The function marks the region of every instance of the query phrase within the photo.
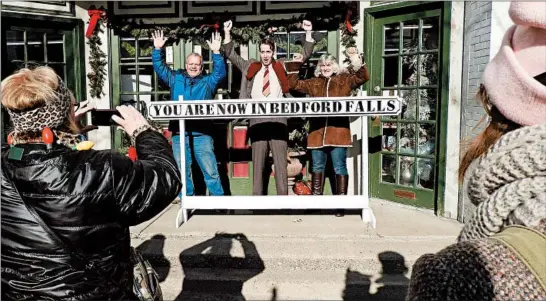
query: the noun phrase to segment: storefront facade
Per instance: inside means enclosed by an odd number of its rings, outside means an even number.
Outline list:
[[[352,147],[347,160],[351,180],[349,194],[358,194],[361,155],[367,156],[369,164],[363,168],[369,179],[369,196],[431,210],[442,216],[463,219],[465,193],[460,189],[456,176],[461,149],[460,140],[470,135],[482,110],[472,99],[482,72],[509,21],[496,24],[491,14],[501,14],[501,20],[507,20],[507,7],[489,2],[376,2],[359,1],[356,5],[359,16],[357,23],[351,25],[357,32],[355,39],[357,47],[363,51],[372,78],[361,88],[369,95],[399,95],[403,101],[402,114],[396,118],[367,117],[369,150]],[[129,102],[141,108],[146,101],[169,100],[169,89],[156,77],[151,62],[152,42],[149,37],[130,34],[103,25],[98,35],[101,45],[90,45],[85,36],[89,19],[88,9],[92,6],[106,8],[110,18],[139,20],[146,24],[176,24],[181,19],[226,12],[236,15],[236,22],[257,24],[270,19],[286,19],[324,8],[329,2],[269,1],[246,1],[226,3],[220,1],[86,2],[52,1],[2,2],[2,79],[20,67],[42,64],[51,66],[63,77],[79,99],[88,99],[99,108],[110,108]],[[232,195],[251,195],[252,169],[249,146],[246,140],[247,120],[227,120],[217,123],[216,149],[221,173],[226,175],[224,181]],[[308,66],[307,77],[312,76],[313,65],[321,54],[332,53],[343,62],[345,49],[341,30],[315,28],[315,53]],[[206,72],[212,69],[211,53],[196,42],[168,40],[166,47],[166,61],[172,68],[184,68],[187,53],[196,52],[202,54]],[[122,149],[127,146],[120,132],[108,127],[102,127],[89,135],[99,149]],[[298,41],[305,35],[301,30],[274,32],[277,42],[277,57],[291,57],[299,48]],[[241,73],[228,62],[228,75],[217,91],[216,99],[232,99],[237,97]],[[104,53],[105,66],[99,93],[92,73],[97,67],[97,48]],[[243,58],[258,58],[258,46],[252,42],[238,46],[237,50]],[[354,144],[359,146],[361,118],[351,122]],[[4,142],[9,121],[3,109],[2,114],[2,138]],[[304,164],[309,162],[306,153],[298,157]],[[274,194],[274,182],[270,178],[270,192]]]

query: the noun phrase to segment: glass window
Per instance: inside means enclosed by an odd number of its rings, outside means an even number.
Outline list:
[[[390,95],[398,94],[402,100],[402,113],[396,117],[382,117],[381,127],[383,132],[382,163],[382,182],[423,189],[433,190],[436,153],[437,115],[439,80],[439,62],[438,51],[439,37],[438,33],[439,17],[430,17],[411,20],[383,25],[384,37],[382,61],[383,61],[383,89],[389,91]]]
[[[290,32],[279,32],[275,33],[274,37],[276,44],[276,58],[278,59],[283,58],[292,59],[295,54],[303,54],[303,44],[305,40],[306,33],[303,31],[292,31]],[[309,59],[307,65],[303,66],[301,71],[300,76],[304,78],[312,78],[317,62],[321,55],[328,54],[328,31],[316,31],[312,33],[316,43],[314,47],[312,56]]]
[[[17,70],[23,68],[30,68],[38,66],[49,66],[54,69],[59,76],[65,81],[70,89],[77,94],[77,87],[79,83],[79,75],[73,74],[75,70],[75,64],[80,64],[80,61],[73,56],[78,52],[73,47],[73,31],[70,27],[74,28],[74,25],[58,24],[52,21],[44,22],[44,26],[50,26],[41,28],[33,27],[28,27],[24,25],[28,20],[21,20],[5,17],[2,22],[2,58],[2,78],[7,77]],[[10,129],[10,123],[9,116],[6,111],[2,107],[2,141],[6,141],[7,133],[4,129]],[[70,71],[72,74],[68,77]],[[67,54],[71,54],[69,58]]]

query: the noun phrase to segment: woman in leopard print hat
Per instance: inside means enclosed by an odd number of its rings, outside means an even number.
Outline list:
[[[511,2],[509,13],[515,25],[506,32],[501,49],[485,69],[483,84],[478,95],[489,115],[489,122],[483,133],[476,138],[467,151],[461,163],[460,174],[467,186],[470,201],[476,206],[470,219],[466,220],[457,242],[436,254],[427,254],[418,259],[413,268],[407,300],[546,300],[546,83],[538,81],[546,72],[546,2]]]
[[[139,159],[135,162],[119,153],[108,150],[80,150],[73,148],[79,139],[78,128],[75,124],[71,93],[51,67],[39,67],[33,70],[23,69],[1,81],[2,105],[7,109],[15,128],[11,135],[11,145],[2,145],[1,194],[2,227],[1,256],[2,300],[136,300],[133,290],[133,266],[130,260],[130,246],[129,227],[149,220],[168,206],[181,189],[180,174],[168,142],[162,134],[152,129],[144,117],[134,107],[117,107],[121,116],[113,120],[132,136]],[[47,127],[53,130],[56,140],[52,145],[44,145],[40,132]]]

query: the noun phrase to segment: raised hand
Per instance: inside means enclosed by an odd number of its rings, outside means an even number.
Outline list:
[[[88,112],[95,109],[95,107],[93,106],[88,106],[89,102],[90,101],[83,101],[78,104],[77,110],[74,113],[76,124],[77,124],[79,128],[80,134],[84,134],[88,132],[93,130],[98,129],[98,126],[92,125],[83,126],[81,122],[82,119],[85,115]]]
[[[303,55],[300,53],[294,53],[293,56],[293,61],[298,62],[303,62]]]
[[[305,20],[303,20],[302,28],[306,31],[311,31],[312,29],[312,25],[311,21]]]
[[[355,47],[350,47],[346,49],[346,54],[348,57],[352,57],[353,56],[358,55],[358,49]]]
[[[150,124],[148,122],[141,113],[132,106],[128,106],[124,105],[125,106],[120,106],[116,107],[121,116],[119,117],[113,114],[112,118],[125,132],[131,135],[139,128]]]
[[[220,53],[221,41],[221,37],[220,33],[216,32],[212,34],[211,40],[207,41],[207,43],[209,47],[213,52],[217,54]]]
[[[81,121],[81,118],[88,112],[96,108],[93,106],[88,106],[89,102],[90,101],[81,101],[78,105],[78,106],[75,112],[75,118],[77,122]]]
[[[156,30],[156,31],[152,33],[152,38],[154,45],[155,48],[157,49],[161,49],[164,45],[167,39],[167,38],[164,37],[163,31]]]
[[[224,27],[224,31],[231,31],[232,27],[232,22],[233,21],[229,20],[227,21],[226,21],[223,23]]]

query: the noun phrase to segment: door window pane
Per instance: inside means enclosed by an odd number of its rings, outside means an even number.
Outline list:
[[[437,126],[436,122],[438,101],[439,58],[438,54],[439,40],[439,17],[417,19],[383,25],[384,35],[382,62],[383,96],[387,90],[391,96],[396,91],[403,102],[401,113],[396,119],[381,118],[382,147],[381,152],[381,181],[412,188],[429,189],[434,189],[434,165],[437,150],[436,146]],[[402,48],[400,52],[400,33],[402,37]]]
[[[413,186],[414,174],[414,166],[415,159],[414,157],[406,156],[399,156],[398,173],[399,177],[398,180],[398,184],[405,186]]]
[[[44,62],[44,43],[43,45],[44,37],[44,33],[39,33],[35,32],[27,31],[27,57],[28,61],[40,62]]]
[[[71,43],[65,44],[65,35],[71,35],[72,30],[67,30],[59,29],[54,22],[45,22],[39,27],[33,27],[25,25],[24,22],[29,20],[20,20],[6,17],[3,25],[6,24],[3,28],[2,33],[5,37],[5,55],[3,55],[3,78],[7,77],[17,70],[26,67],[33,67],[46,65],[52,68],[67,84],[71,90],[75,92],[79,74],[70,74],[72,78],[67,78],[67,70],[75,70],[74,64],[80,62],[75,62],[73,57],[65,57],[67,52],[66,47],[72,47]],[[10,121],[8,115],[2,115],[2,129],[9,129],[9,125]],[[6,138],[7,133],[4,130],[2,139]],[[77,50],[73,49],[70,53],[77,53]]]
[[[434,50],[438,49],[439,37],[439,19],[440,18],[436,17],[424,19],[423,18],[422,46],[422,50]]]
[[[393,23],[384,26],[384,49],[383,53],[386,55],[393,54],[398,54],[399,52],[399,46],[400,36],[399,23]]]
[[[64,34],[53,33],[55,34],[47,34],[47,62],[58,62],[63,63],[65,62],[64,45]]]
[[[63,79],[66,83],[66,79],[65,66],[64,64],[48,64],[48,66],[54,69],[57,75]]]
[[[418,159],[418,165],[417,163],[418,172],[417,170],[418,178],[418,186],[421,188],[434,189],[435,175],[435,167],[433,159]]]
[[[11,61],[15,60],[24,61],[25,54],[24,39],[24,31],[6,30],[7,54],[7,60]]]
[[[435,124],[429,123],[431,124],[419,124],[419,142],[418,155],[427,155],[434,156],[436,149],[435,140],[436,132],[436,128]]]
[[[401,81],[403,86],[416,86],[418,82],[417,83],[418,77],[417,71],[418,63],[418,55],[411,55],[407,56],[403,56],[401,57],[402,61],[402,77]]]
[[[424,54],[420,56],[420,60],[419,64],[420,66],[419,71],[420,81],[419,86],[432,86],[437,85],[439,68],[438,61],[438,55],[435,53],[427,53],[429,54]]]
[[[412,52],[417,52],[419,43],[419,20],[411,20],[413,21],[403,22],[403,52],[407,53]]]
[[[382,155],[382,174],[381,178],[382,182],[391,183],[395,184],[396,172],[396,156],[392,155]]]
[[[400,128],[400,132],[399,151],[400,153],[413,154],[415,149],[415,124],[411,123],[403,123],[399,124]]]
[[[437,93],[437,89],[420,89],[419,92],[420,99],[419,100],[419,120],[436,120]]]
[[[396,123],[388,122],[383,122],[382,125],[383,137],[382,146],[382,150],[384,151],[395,152],[397,145],[397,127]]]
[[[384,87],[393,87],[397,86],[398,82],[398,56],[394,56],[392,57],[385,57],[383,60],[383,66],[384,70],[386,70],[383,74],[383,79]]]

